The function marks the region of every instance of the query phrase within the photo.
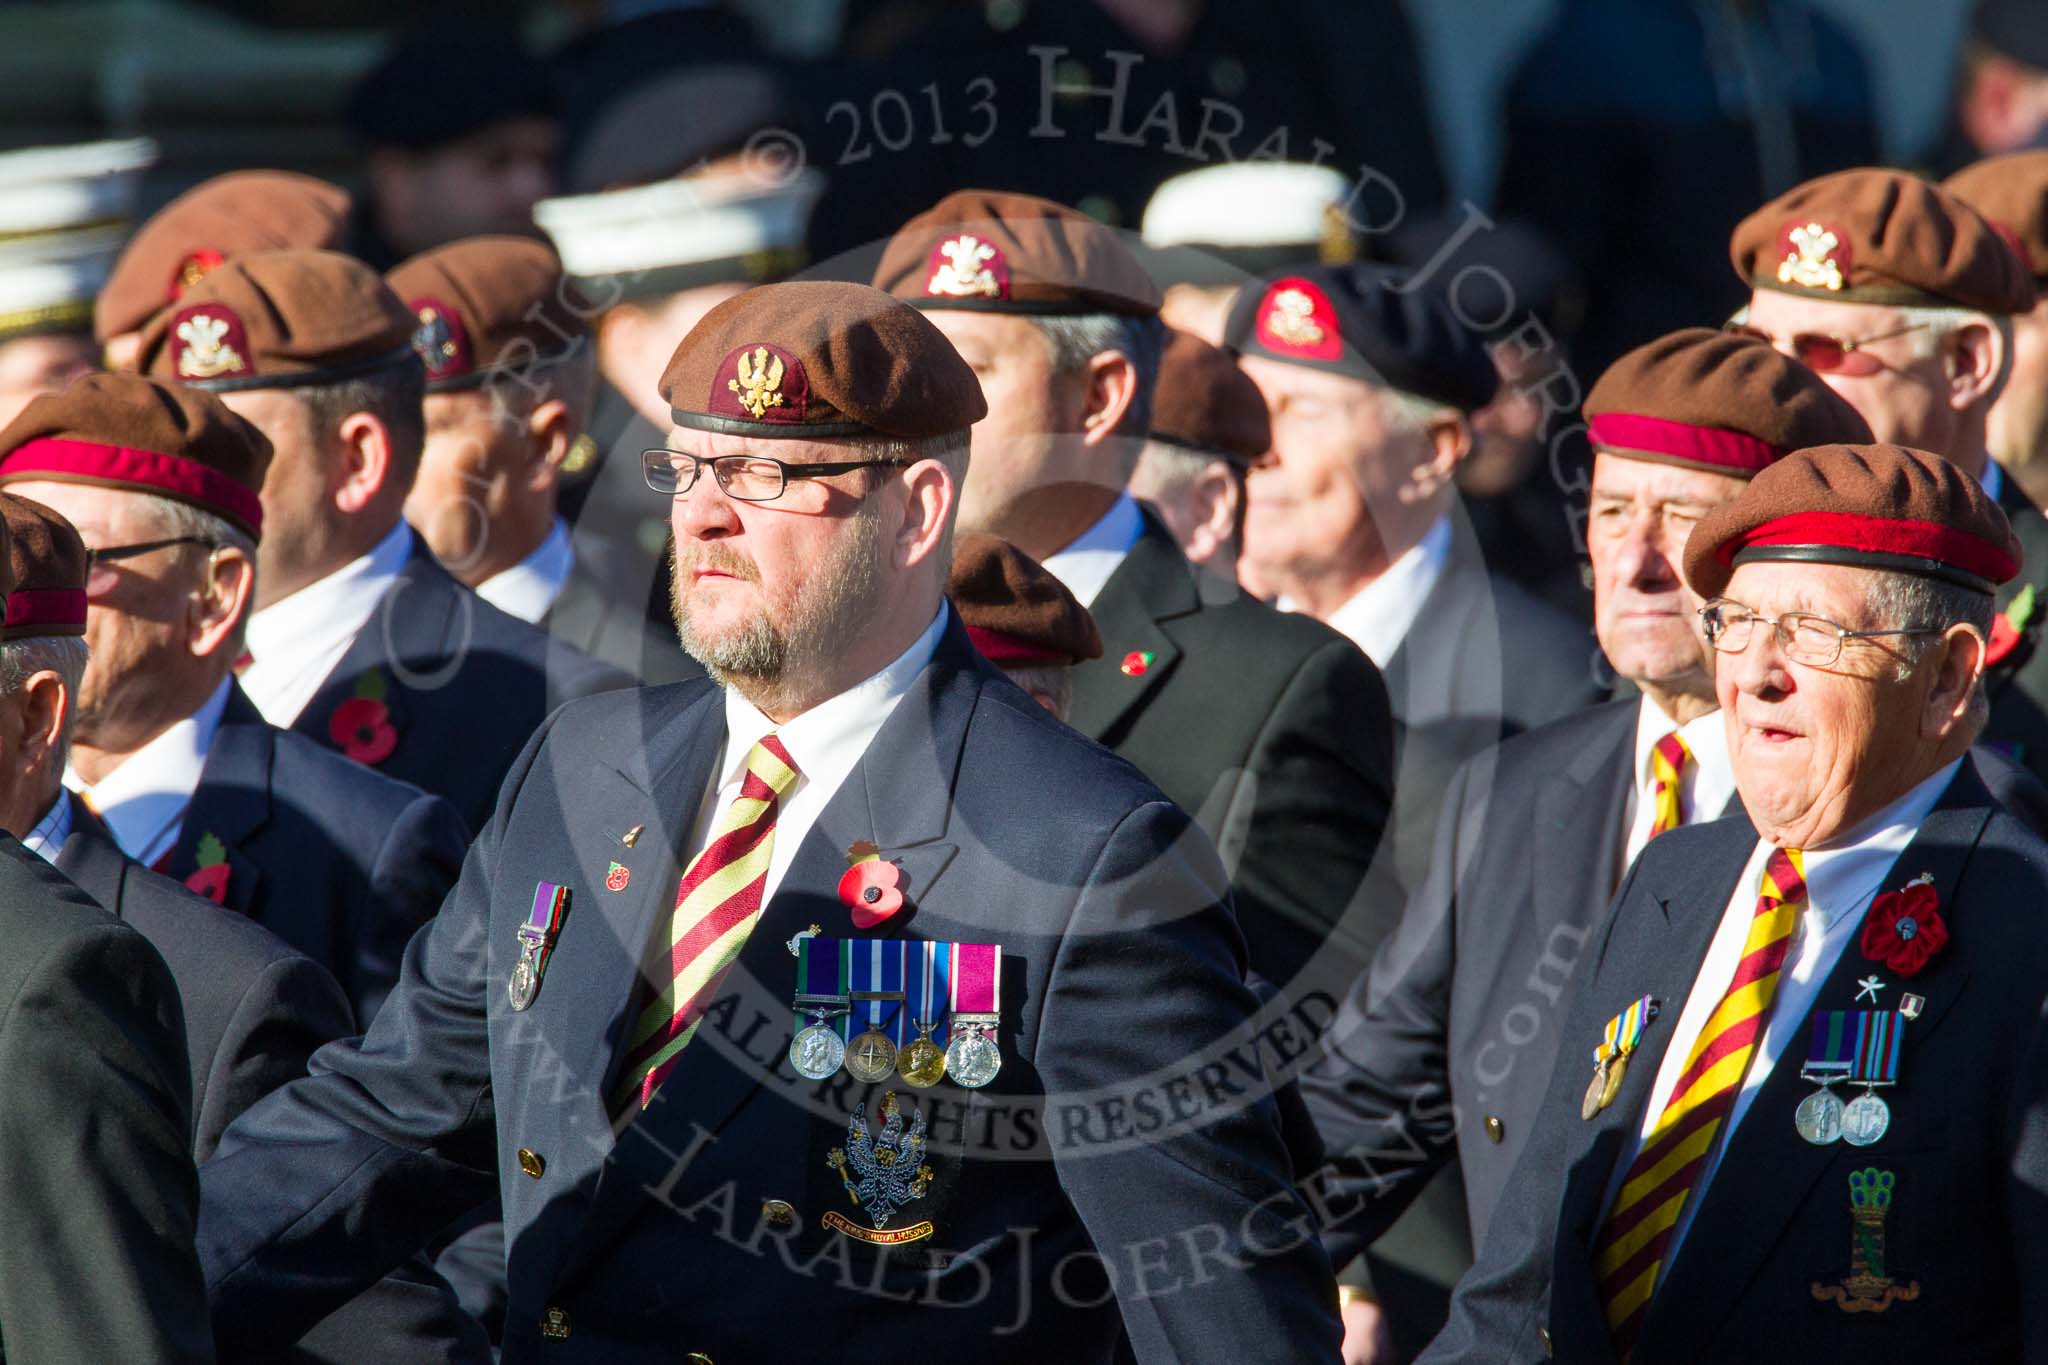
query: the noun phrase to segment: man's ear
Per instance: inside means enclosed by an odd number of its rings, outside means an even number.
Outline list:
[[[2009,332],[1985,320],[1977,320],[1954,329],[1944,340],[1951,408],[1959,412],[1990,402],[2006,380],[2010,353]]]
[[[53,758],[62,759],[57,754],[66,720],[75,701],[58,672],[46,669],[33,674],[18,693],[19,732],[17,736],[20,772],[24,775],[37,771]]]
[[[1454,480],[1458,466],[1471,450],[1473,442],[1471,429],[1464,415],[1453,409],[1443,408],[1431,416],[1423,429],[1428,451],[1401,489],[1403,499],[1417,504],[1427,500]]]
[[[895,537],[894,554],[898,567],[908,567],[919,563],[938,550],[954,512],[956,492],[950,471],[938,460],[926,459],[909,466],[903,473],[905,494],[903,518]]]
[[[379,416],[366,410],[350,414],[341,421],[336,434],[341,453],[339,464],[333,473],[334,487],[332,495],[335,507],[345,515],[355,515],[377,501],[389,488],[393,478],[393,444],[390,431]]]
[[[524,424],[528,438],[529,462],[524,475],[529,492],[543,493],[553,489],[558,482],[562,466],[579,433],[574,428],[573,413],[568,403],[557,397],[549,397],[535,405]]]
[[[187,646],[196,657],[208,657],[229,644],[249,609],[254,587],[254,564],[250,557],[236,546],[220,546],[211,552],[201,584],[188,597]]]
[[[1235,546],[1239,531],[1244,498],[1241,477],[1221,460],[1214,460],[1204,467],[1194,481],[1190,500],[1195,517],[1188,536],[1187,555],[1195,563],[1205,563],[1221,551]]]
[[[1985,663],[1986,642],[1974,627],[1958,624],[1947,628],[1937,648],[1936,673],[1924,706],[1921,724],[1923,739],[1944,740],[1959,726],[1970,724],[1975,703],[1981,692],[1980,683]]]
[[[1098,445],[1112,438],[1135,402],[1139,380],[1136,365],[1122,352],[1106,351],[1091,357],[1084,369],[1086,387],[1080,427],[1084,445]]]

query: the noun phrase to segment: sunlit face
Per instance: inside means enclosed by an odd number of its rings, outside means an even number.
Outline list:
[[[527,422],[485,388],[426,394],[424,402],[425,436],[419,472],[404,505],[404,517],[426,539],[437,559],[458,577],[463,577],[488,555],[493,528],[504,525],[508,510],[529,495],[537,464]]]
[[[1966,452],[1950,451],[1958,419],[1951,405],[1946,361],[1938,351],[1931,354],[1926,330],[1887,337],[1856,349],[1857,368],[1868,368],[1870,373],[1822,372],[1820,377],[1865,418],[1877,441],[1900,444],[1960,459]],[[1792,338],[1803,332],[1849,341],[1894,333],[1911,323],[1899,308],[1883,305],[1827,301],[1760,288],[1752,296],[1745,325],[1766,335],[1782,354],[1800,359]]]
[[[1695,615],[1699,602],[1685,586],[1679,568],[1689,532],[1708,511],[1740,494],[1746,483],[1737,477],[1602,453],[1595,455],[1586,538],[1594,580],[1595,629],[1601,647],[1617,674],[1640,684],[1678,685],[1692,679],[1703,692],[1707,685],[1707,655]]]
[[[890,471],[861,471],[791,482],[781,499],[751,503],[727,496],[707,468],[688,491],[672,499],[671,522],[676,548],[672,599],[683,648],[721,682],[746,681],[773,684],[792,669],[809,668],[843,654],[874,617],[885,585],[883,535],[875,488]],[[765,455],[791,464],[842,463],[870,457],[847,442],[766,441],[676,427],[670,434],[668,448],[706,458],[739,454]]]
[[[8,423],[35,397],[61,391],[73,380],[98,368],[93,340],[87,335],[62,334],[21,337],[0,342],[0,427]]]
[[[933,308],[923,315],[947,337],[978,378],[989,413],[971,429],[969,466],[961,496],[958,527],[1001,534],[1023,500],[1042,490],[1075,484],[1099,486],[1121,484],[1124,472],[1110,457],[1082,446],[1081,424],[1087,398],[1086,376],[1055,374],[1051,345],[1042,331],[1027,318],[995,313]]]
[[[264,536],[258,547],[258,605],[266,604],[278,588],[300,582],[305,576],[305,565],[319,563],[334,538],[338,514],[333,506],[334,473],[326,442],[316,430],[312,409],[288,389],[255,389],[221,394],[223,403],[257,427],[272,443],[274,453],[261,490]]]
[[[1895,800],[1928,774],[1922,720],[1935,672],[1927,660],[1900,676],[1916,642],[1906,636],[1844,641],[1840,659],[1823,669],[1791,661],[1774,631],[1759,623],[1743,653],[1716,655],[1716,694],[1723,712],[1737,787],[1747,811],[1765,837],[1784,846],[1805,847],[1821,843]],[[1816,614],[1851,630],[1887,629],[1903,623],[1872,619],[1868,602],[1869,572],[1847,566],[1760,562],[1738,567],[1722,595],[1769,619],[1793,611]]]
[[[1989,414],[1989,449],[1995,458],[2013,468],[2048,464],[2048,299],[2027,314],[2014,318],[2013,360],[2008,380]]]

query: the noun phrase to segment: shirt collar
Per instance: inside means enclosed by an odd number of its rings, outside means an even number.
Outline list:
[[[2001,495],[2005,475],[2000,465],[1994,458],[1987,457],[1981,487],[1987,498],[1996,503]]]
[[[201,776],[233,684],[227,678],[193,714],[173,725],[134,752],[98,783],[89,785],[67,767],[65,784],[84,798],[88,806],[104,822],[122,850],[137,861],[151,862],[171,845],[166,836],[178,829]]]
[[[72,817],[70,793],[60,788],[49,810],[22,841],[25,847],[53,865],[61,853],[71,831]]]
[[[1385,669],[1418,618],[1424,602],[1442,575],[1449,555],[1453,532],[1447,516],[1434,523],[1422,538],[1330,616],[1327,623],[1354,641],[1380,667]]]
[[[1824,846],[1803,851],[1802,858],[1810,905],[1821,911],[1830,928],[1844,915],[1868,903],[1953,780],[1962,762],[1952,761],[1850,831]]]
[[[1143,533],[1144,519],[1136,501],[1127,493],[1121,494],[1101,518],[1066,547],[1045,558],[1042,566],[1059,579],[1084,606],[1090,606]]]
[[[1677,727],[1669,716],[1646,695],[1641,698],[1635,738],[1635,781],[1639,788],[1649,779],[1652,751],[1658,742],[1675,731],[1687,748],[1699,773],[1732,774],[1732,764],[1728,752],[1725,716],[1716,708]],[[1712,818],[1715,813],[1701,813],[1700,818]]]
[[[477,586],[475,592],[494,606],[530,623],[539,623],[559,596],[573,568],[574,550],[566,523],[558,516],[540,545],[520,562],[494,575]]]
[[[365,555],[250,616],[247,632],[248,652],[259,661],[294,658],[354,638],[374,613],[376,606],[402,572],[413,551],[413,532],[403,520]]]

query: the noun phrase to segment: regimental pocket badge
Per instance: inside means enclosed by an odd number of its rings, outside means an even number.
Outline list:
[[[880,1104],[881,1130],[871,1134],[864,1112],[858,1108],[850,1115],[846,1147],[830,1149],[825,1162],[840,1176],[850,1200],[873,1223],[872,1227],[860,1225],[836,1210],[826,1211],[820,1222],[840,1233],[874,1245],[894,1246],[929,1238],[935,1227],[929,1220],[894,1228],[888,1225],[905,1206],[923,1198],[935,1174],[925,1160],[927,1116],[918,1111],[906,1131],[896,1095],[885,1091]]]
[[[1581,1118],[1589,1121],[1615,1101],[1624,1080],[1629,1059],[1637,1048],[1645,1029],[1659,1014],[1659,1002],[1646,995],[1607,1022],[1603,1031],[1603,1040],[1595,1049],[1595,1072],[1582,1101]]]
[[[1921,1290],[1917,1280],[1901,1286],[1888,1272],[1885,1226],[1897,1182],[1892,1172],[1872,1167],[1850,1172],[1852,1240],[1850,1273],[1836,1284],[1812,1283],[1811,1294],[1817,1301],[1834,1303],[1844,1313],[1885,1312],[1893,1303],[1917,1299]]]

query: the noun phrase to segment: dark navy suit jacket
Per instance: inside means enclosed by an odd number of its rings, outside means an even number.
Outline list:
[[[471,830],[488,820],[505,772],[549,712],[563,700],[632,685],[633,678],[489,604],[443,570],[415,535],[413,553],[393,587],[290,729],[327,747],[345,750],[351,712],[338,723],[335,712],[367,691],[379,692],[396,746],[372,764],[378,770],[448,799]]]
[[[984,1361],[1105,1360],[1126,1327],[1140,1361],[1310,1361],[1336,1358],[1335,1289],[1278,1136],[1222,872],[1206,839],[1135,770],[1064,727],[973,653],[958,622],[813,827],[676,1070],[615,1144],[606,1105],[651,933],[666,915],[725,733],[721,693],[704,683],[601,696],[562,709],[520,759],[448,905],[408,952],[405,978],[366,1039],[318,1053],[314,1073],[249,1112],[205,1170],[201,1242],[226,1350],[286,1331],[498,1188],[510,1250],[505,1361],[671,1361],[692,1350],[719,1360],[848,1361],[915,1349],[927,1358]],[[784,941],[814,922],[831,936],[889,936],[1002,944],[1002,1073],[983,1091],[796,1080],[785,1065],[796,963]],[[859,1215],[827,1161],[857,1104],[874,1120],[884,1088],[927,1115],[932,1184],[910,1215],[936,1224],[932,1239],[887,1252],[828,1229],[826,1214]],[[571,903],[536,1000],[523,1014],[508,1008],[506,983],[538,881],[567,886]],[[835,891],[857,840],[872,840],[902,869],[906,909],[862,935]],[[795,1206],[789,1227],[764,1216],[770,1198]],[[628,869],[625,890],[604,890],[611,862]]]
[[[229,872],[223,904],[240,911],[333,974],[347,993],[358,1020],[369,1021],[398,978],[401,955],[414,932],[434,914],[459,873],[469,833],[446,800],[350,762],[300,735],[269,725],[239,689],[233,689],[165,871],[182,882],[196,870],[200,843],[210,834],[225,847]]]
[[[1919,1017],[1907,1022],[1889,1129],[1874,1146],[1810,1145],[1794,1132],[1793,1111],[1813,1087],[1799,1077],[1807,1031],[1802,1025],[1727,1142],[1716,1173],[1649,1309],[1635,1359],[1665,1365],[1748,1360],[2048,1360],[2048,1301],[2037,1290],[2048,1261],[2048,1107],[2048,844],[2000,807],[1968,760],[1883,883],[1887,890],[1931,872],[1950,941],[1910,980],[1883,968],[1883,1007],[1896,1007],[1905,989],[1926,997]],[[1571,993],[1563,1037],[1585,1060],[1557,1076],[1495,1213],[1477,1264],[1459,1285],[1449,1326],[1430,1350],[1428,1361],[1614,1361],[1591,1260],[1609,1179],[1640,1122],[1671,1032],[1757,836],[1745,818],[1675,830],[1647,847],[1591,941]],[[1881,1257],[1888,1273],[1919,1292],[1881,1312],[1847,1313],[1814,1292],[1843,1281],[1852,1263],[1849,1173],[1875,1167],[1896,1178]],[[1589,1122],[1580,1118],[1581,1086],[1606,1020],[1646,993],[1667,1003],[1663,1019],[1651,1025],[1614,1104]],[[1858,980],[1874,968],[1852,940],[1820,990],[1814,1009],[1857,1009]]]

